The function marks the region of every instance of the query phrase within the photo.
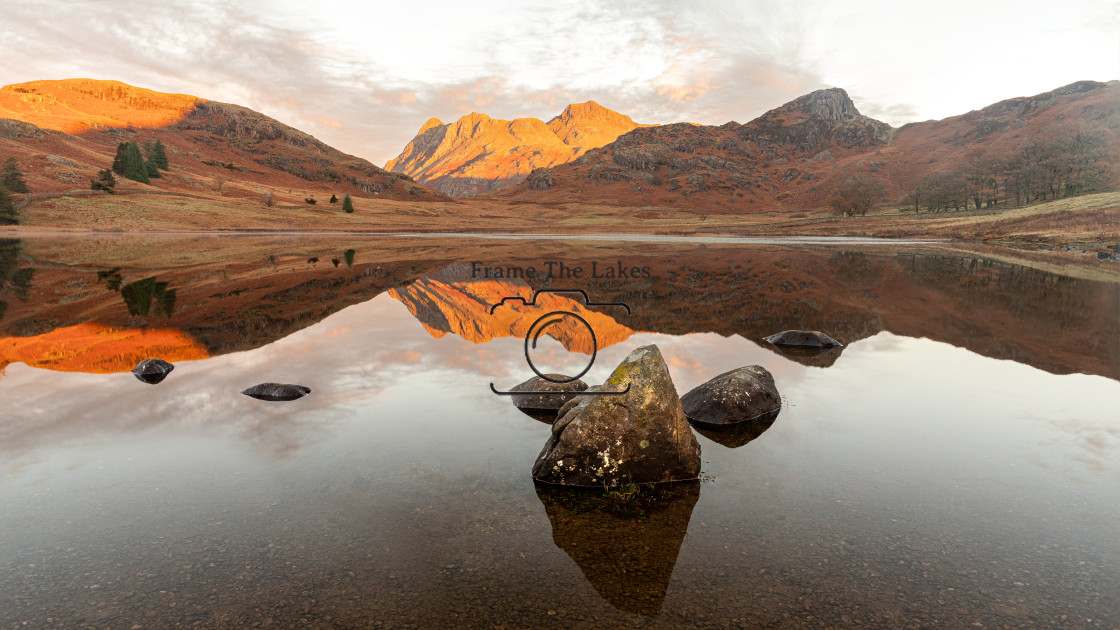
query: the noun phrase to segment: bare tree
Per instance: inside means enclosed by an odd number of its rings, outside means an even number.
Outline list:
[[[223,191],[224,185],[227,180],[223,175],[219,175],[214,178],[215,187],[219,195],[219,196],[223,196]]]
[[[837,188],[829,198],[828,202],[833,208],[835,214],[845,216],[864,216],[872,206],[882,200],[885,194],[885,188],[880,181],[858,177],[847,181]]]
[[[274,204],[274,194],[272,191],[268,191],[263,195],[263,199],[265,206],[271,208]]]

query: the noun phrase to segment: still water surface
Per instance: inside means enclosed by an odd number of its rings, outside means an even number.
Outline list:
[[[124,240],[37,239],[0,243],[4,311],[0,324],[0,462],[0,627],[318,626],[323,627],[1117,627],[1120,622],[1120,447],[1117,312],[1120,282],[1097,271],[1065,274],[1027,261],[941,250],[668,244],[470,242],[387,239],[346,242],[277,239]],[[700,434],[704,480],[615,510],[534,486],[528,472],[551,430],[490,392],[491,381],[504,390],[531,376],[520,337],[537,314],[530,307],[489,315],[495,297],[572,286],[575,279],[471,278],[472,261],[499,268],[539,266],[546,261],[650,268],[649,277],[581,280],[591,296],[628,301],[632,316],[550,295],[541,308],[594,312],[599,354],[585,381],[597,384],[637,345],[658,344],[681,394],[726,370],[757,363],[772,371],[786,405],[761,435]],[[824,356],[781,355],[758,338],[799,326],[820,329],[849,342],[842,352]],[[313,394],[291,403],[263,403],[237,393],[264,380],[305,384]],[[559,369],[587,364],[586,341],[562,334],[546,343],[544,357]],[[126,371],[147,355],[176,361],[176,370],[159,386],[143,385]]]

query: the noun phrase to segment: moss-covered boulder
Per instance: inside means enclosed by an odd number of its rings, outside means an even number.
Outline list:
[[[568,404],[564,413],[553,425],[551,436],[534,464],[533,478],[543,483],[592,487],[615,487],[630,483],[652,483],[696,479],[700,472],[700,447],[688,424],[667,367],[657,345],[637,348],[617,367],[600,389],[606,392],[620,392],[630,387],[625,395],[580,396]]]

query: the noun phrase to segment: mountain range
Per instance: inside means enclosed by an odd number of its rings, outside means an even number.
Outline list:
[[[522,214],[518,204],[625,206],[642,207],[636,218],[663,209],[735,215],[777,211],[792,212],[823,208],[839,186],[854,179],[870,181],[884,191],[883,200],[901,203],[925,178],[983,165],[989,171],[965,175],[1004,189],[1025,183],[1055,198],[1063,169],[1079,169],[1091,162],[1095,189],[1116,185],[1120,153],[1120,82],[1081,81],[1032,97],[1012,98],[963,115],[894,127],[861,114],[844,89],[830,88],[806,94],[743,124],[733,121],[717,126],[680,123],[647,126],[591,101],[572,105],[547,123],[534,118],[500,120],[475,112],[448,124],[432,118],[386,169],[333,148],[303,132],[251,109],[187,95],[161,93],[112,81],[73,79],[24,83],[0,88],[0,158],[16,157],[34,193],[60,194],[89,189],[89,181],[110,164],[119,142],[163,142],[171,168],[148,185],[120,178],[117,191],[275,202],[310,210],[312,201],[347,192],[359,198],[427,202],[479,195],[491,206]],[[1079,163],[1056,164],[1042,153],[1057,140]],[[998,174],[1026,152],[1031,162],[1013,177]],[[234,208],[222,215],[235,224],[240,211]],[[455,215],[477,210],[452,204]]]
[[[961,168],[977,155],[1003,159],[1031,144],[1064,133],[1072,137],[1095,134],[1103,154],[1105,183],[1115,183],[1115,168],[1120,127],[1120,82],[1081,81],[1043,94],[1006,100],[975,111],[941,120],[907,124],[897,129],[861,114],[842,88],[819,90],[782,105],[743,125],[733,121],[716,127],[681,123],[634,129],[600,148],[591,150],[568,164],[534,170],[521,185],[497,195],[502,199],[524,202],[566,201],[639,206],[665,206],[721,211],[750,212],[772,209],[802,209],[822,206],[841,183],[858,176],[880,183],[888,200],[902,200],[926,175]]]
[[[595,148],[608,144],[623,134],[636,128],[648,126],[636,123],[628,116],[615,112],[592,101],[570,105],[559,115],[546,123],[537,118],[495,119],[485,114],[474,112],[446,124],[435,118],[429,119],[399,156],[386,163],[385,169],[405,173],[421,183],[453,196],[472,196],[513,186],[521,182],[533,169],[554,166],[568,162]]]

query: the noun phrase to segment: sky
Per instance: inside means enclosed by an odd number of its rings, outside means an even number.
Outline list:
[[[935,2],[788,0],[495,1],[327,2],[244,0],[152,0],[142,3],[117,0],[5,0],[0,30],[0,85],[43,79],[90,77],[247,106],[309,133],[338,148],[381,165],[398,154],[430,116],[448,122],[476,110],[497,118],[536,117],[548,121],[570,103],[593,100],[644,123],[694,122],[705,124],[742,123],[817,88],[845,88],[862,113],[895,125],[956,115],[1008,98],[1038,94],[1080,80],[1120,80],[1120,11],[1116,2],[1083,0],[1039,1],[942,0]]]

